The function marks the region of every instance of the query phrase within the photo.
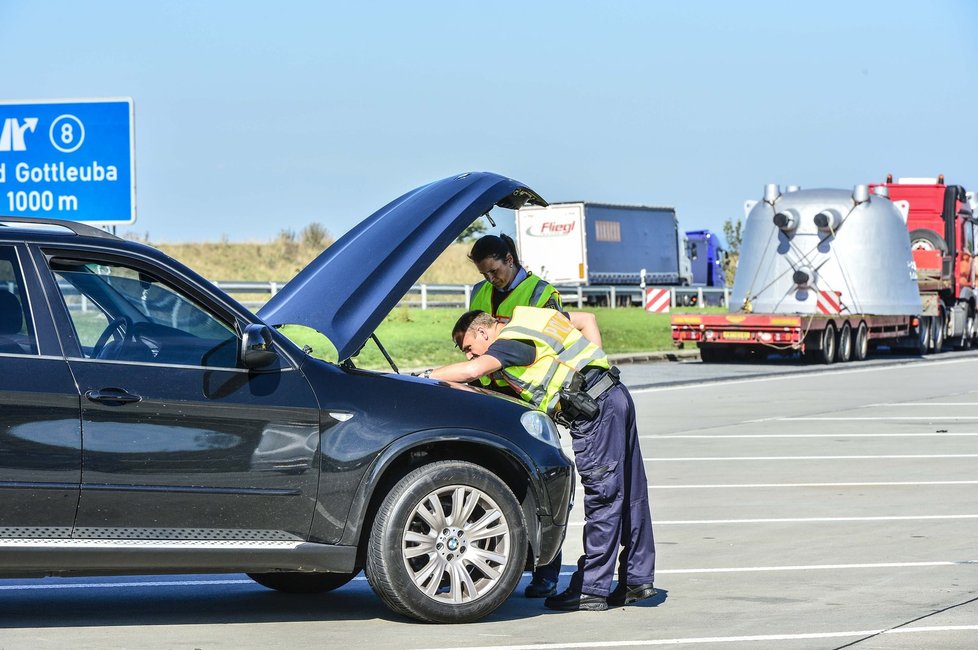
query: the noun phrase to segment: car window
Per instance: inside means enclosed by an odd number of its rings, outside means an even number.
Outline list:
[[[82,348],[83,354],[87,358],[210,366],[233,367],[237,365],[237,336],[234,328],[198,304],[177,288],[153,275],[125,265],[61,259],[55,258],[50,264]]]
[[[23,280],[15,250],[9,246],[0,246],[0,354],[37,354],[36,340],[29,311],[25,309],[27,305],[23,288]]]

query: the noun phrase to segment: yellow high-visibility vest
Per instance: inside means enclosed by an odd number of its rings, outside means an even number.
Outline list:
[[[498,306],[494,311],[492,307],[492,296],[494,288],[488,281],[483,281],[475,285],[470,305],[470,310],[481,310],[495,317],[505,324],[512,316],[514,309],[519,306],[542,307],[549,301],[553,299],[558,309],[562,308],[559,293],[552,285],[534,275],[530,274],[514,288]]]
[[[532,343],[536,352],[535,361],[531,365],[503,368],[499,373],[520,396],[539,410],[552,415],[557,411],[560,390],[569,386],[574,376],[589,365],[606,369],[610,367],[607,357],[602,349],[584,337],[560,311],[530,307],[515,307],[511,321],[501,329],[498,339],[517,340]]]

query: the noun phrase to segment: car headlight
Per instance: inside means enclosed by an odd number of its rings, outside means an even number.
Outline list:
[[[539,411],[534,410],[525,412],[521,417],[520,421],[525,430],[532,436],[540,440],[557,448],[560,448],[559,433],[553,421],[545,414]]]

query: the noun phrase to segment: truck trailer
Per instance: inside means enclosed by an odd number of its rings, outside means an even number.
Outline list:
[[[922,308],[905,216],[886,196],[885,188],[871,194],[868,184],[856,186],[853,191],[828,189],[805,190],[789,187],[783,195],[777,185],[767,185],[762,200],[746,202],[747,220],[728,314],[673,315],[671,320],[674,345],[697,344],[704,362],[778,352],[784,354],[801,352],[806,360],[824,363],[865,359],[877,345],[905,348],[921,354],[927,350],[928,333],[922,326]]]
[[[546,207],[528,207],[519,209],[516,214],[516,231],[521,260],[528,269],[554,285],[652,285],[685,286],[692,283],[692,273],[684,235],[680,229],[674,207],[660,207],[617,205],[587,202],[554,203]]]

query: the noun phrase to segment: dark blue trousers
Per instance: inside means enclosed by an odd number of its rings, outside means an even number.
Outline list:
[[[559,581],[559,575],[562,564],[562,554],[559,550],[558,553],[550,563],[538,566],[534,569],[532,575],[534,579],[541,578],[545,578],[551,580],[555,583]]]
[[[646,474],[639,444],[634,403],[626,388],[620,384],[598,397],[599,413],[593,421],[578,420],[571,423],[570,430],[577,469],[584,489],[584,506],[585,522],[583,534],[584,550],[570,584],[571,588],[586,594],[607,596],[610,592],[617,562],[618,582],[633,586],[654,582],[655,551]]]

